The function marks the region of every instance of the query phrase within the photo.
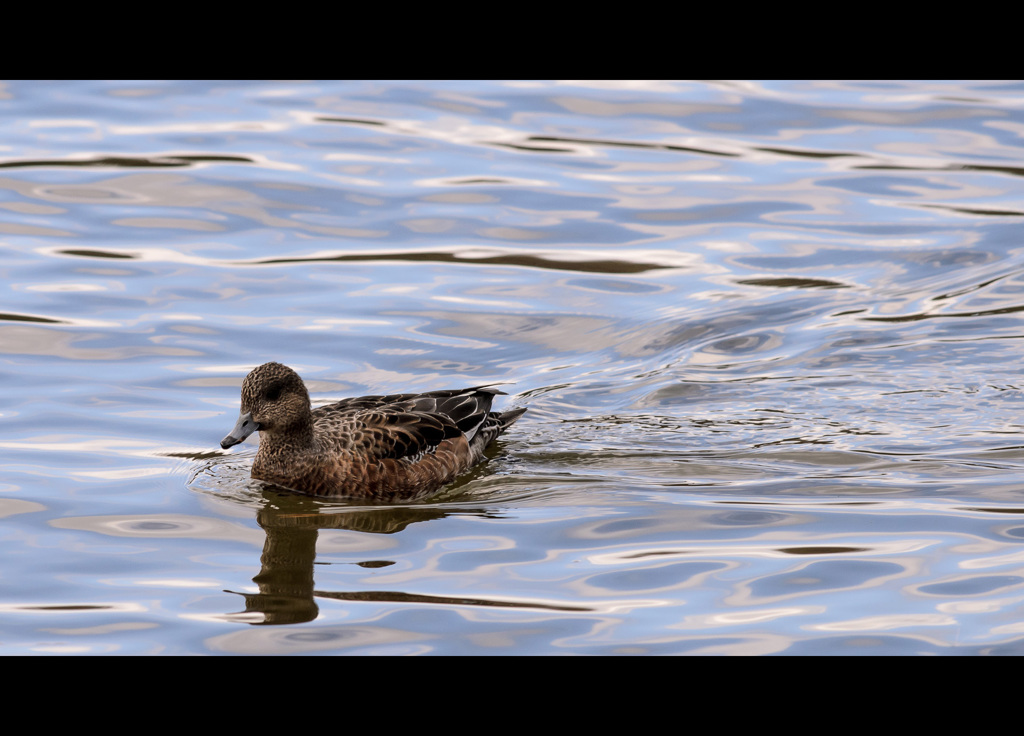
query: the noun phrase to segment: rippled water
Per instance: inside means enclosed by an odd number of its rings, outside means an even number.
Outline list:
[[[1020,387],[1024,332],[1024,84],[931,82],[383,83],[12,82],[0,85],[0,455],[0,653],[682,654],[1024,653],[1024,403]],[[432,501],[383,508],[302,498],[248,478],[257,438],[224,453],[217,442],[234,424],[243,374],[268,359],[296,367],[319,405],[349,395],[511,382],[502,405],[530,407],[485,464]]]

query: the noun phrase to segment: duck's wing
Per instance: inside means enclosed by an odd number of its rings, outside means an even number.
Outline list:
[[[503,392],[490,385],[463,389],[350,398],[315,410],[313,415],[340,419],[344,416],[354,433],[363,432],[358,441],[363,451],[372,447],[385,448],[388,453],[406,450],[409,455],[432,451],[442,440],[463,433],[470,442],[487,420],[493,398]],[[384,454],[380,457],[400,457],[404,455]]]
[[[483,386],[465,389],[437,391],[405,397],[391,404],[406,410],[445,418],[452,423],[471,441],[487,420],[494,396],[505,393],[489,386]]]
[[[460,436],[461,432],[456,425],[439,415],[404,411],[390,406],[364,411],[359,414],[351,435],[352,448],[357,453],[369,458],[381,459],[388,458],[417,458],[434,451],[445,439]]]

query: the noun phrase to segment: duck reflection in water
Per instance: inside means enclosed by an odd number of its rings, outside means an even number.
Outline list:
[[[245,597],[245,614],[240,614],[246,621],[251,614],[261,614],[260,620],[250,622],[259,625],[275,625],[300,623],[316,619],[319,612],[316,597],[364,599],[367,594],[314,591],[314,564],[319,529],[337,529],[376,534],[390,534],[402,531],[411,523],[445,517],[447,512],[434,507],[385,507],[347,510],[339,513],[324,513],[316,501],[266,488],[263,492],[264,506],[257,514],[256,521],[266,534],[259,574],[253,578],[259,589],[257,593],[237,593]],[[385,567],[394,563],[388,560],[362,560],[350,563],[366,568]]]
[[[543,602],[435,595],[369,588],[355,591],[316,590],[314,583],[315,563],[316,546],[320,529],[343,530],[374,534],[399,534],[411,524],[443,518],[451,514],[497,518],[488,511],[475,507],[395,506],[364,507],[326,512],[316,499],[280,492],[268,487],[262,490],[264,505],[257,515],[257,522],[266,534],[260,573],[253,578],[259,589],[256,593],[227,592],[245,596],[245,611],[229,616],[256,625],[285,625],[312,621],[320,614],[317,599],[369,603],[408,603],[447,606],[465,606],[584,612],[590,609],[578,606],[561,606]],[[351,564],[367,569],[387,567],[395,563],[391,560],[366,559],[347,562],[330,562],[325,564]]]

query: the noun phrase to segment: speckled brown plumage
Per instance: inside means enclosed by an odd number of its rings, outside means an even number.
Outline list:
[[[312,410],[307,389],[295,370],[274,362],[259,366],[247,375],[241,386],[241,413],[235,428],[220,444],[225,449],[246,439],[253,431],[260,430],[260,443],[251,475],[309,495],[385,501],[406,501],[422,498],[435,492],[480,461],[486,447],[525,412],[525,408],[502,412],[489,411],[494,396],[503,392],[487,386],[463,389],[352,398]]]

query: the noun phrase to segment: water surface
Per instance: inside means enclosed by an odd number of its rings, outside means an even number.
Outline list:
[[[1024,653],[1024,402],[1020,388],[1024,298],[1024,84],[943,82],[29,82],[0,84],[0,545],[5,562],[0,597],[0,653],[23,654],[967,654]],[[384,508],[302,498],[248,477],[258,438],[225,452],[217,445],[238,416],[238,388],[247,370],[270,359],[290,364],[304,377],[316,405],[353,395],[509,382],[500,407],[530,407],[484,464],[433,500]]]

